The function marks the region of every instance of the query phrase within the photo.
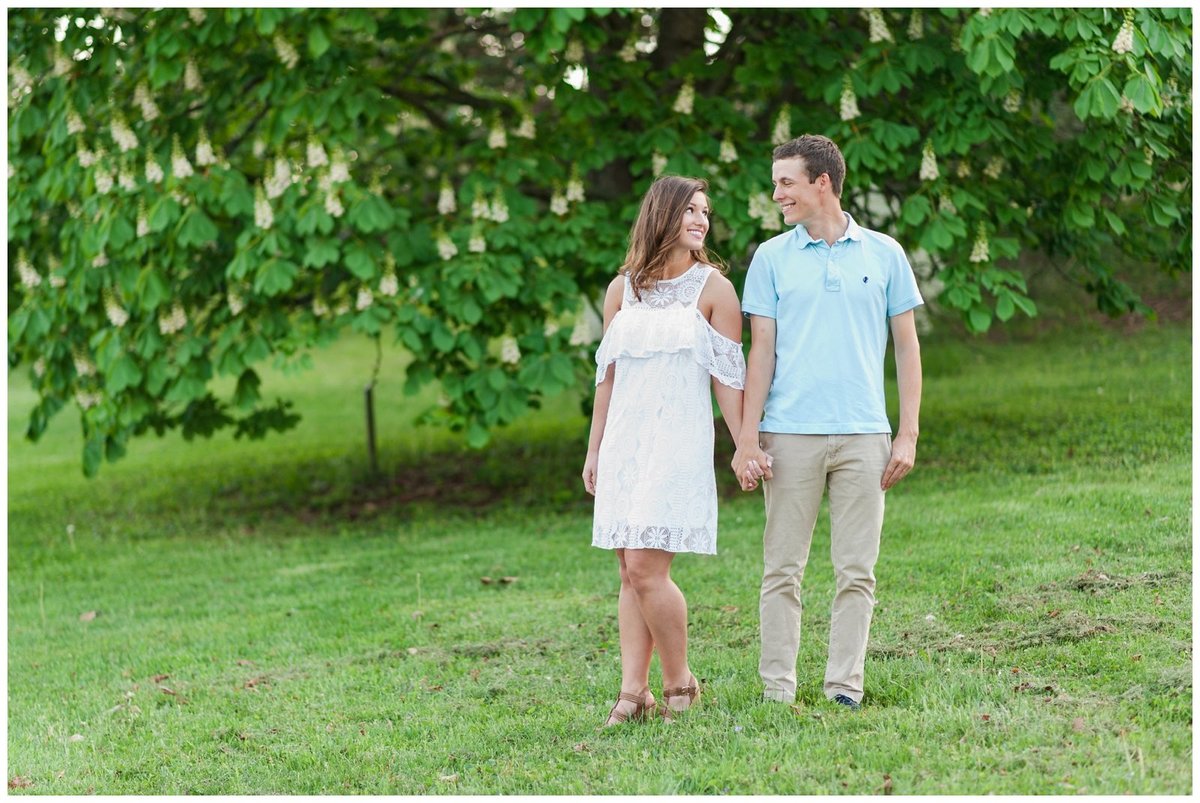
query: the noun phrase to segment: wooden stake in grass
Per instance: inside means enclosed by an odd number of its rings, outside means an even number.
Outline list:
[[[377,457],[373,390],[379,374],[382,356],[381,339],[377,333],[373,338],[376,346],[376,358],[370,380],[364,389],[365,410],[367,437],[367,446],[370,470],[373,475],[377,475],[379,471]]]

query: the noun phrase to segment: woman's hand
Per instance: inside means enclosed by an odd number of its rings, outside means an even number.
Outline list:
[[[582,474],[582,478],[585,489],[589,494],[595,496],[598,460],[598,452],[589,451],[587,456]]]

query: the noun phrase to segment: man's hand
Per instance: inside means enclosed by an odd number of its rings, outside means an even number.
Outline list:
[[[771,466],[773,462],[773,458],[758,446],[740,446],[731,462],[731,467],[738,479],[742,490],[747,491],[754,490],[761,479],[772,479]]]
[[[912,470],[915,463],[916,439],[910,436],[899,435],[893,440],[890,459],[881,479],[881,487],[885,492],[895,485]]]

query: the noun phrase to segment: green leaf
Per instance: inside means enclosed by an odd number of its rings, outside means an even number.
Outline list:
[[[104,439],[103,435],[94,435],[86,441],[83,450],[83,473],[88,477],[94,477],[97,473],[103,458],[104,448]]]
[[[1015,310],[1014,302],[1009,294],[1002,294],[997,298],[996,309],[996,317],[1002,322],[1007,321],[1011,318]]]
[[[970,330],[975,333],[985,333],[990,327],[992,319],[991,312],[985,307],[981,305],[975,305],[969,310],[967,318],[967,323]]]
[[[121,357],[112,367],[105,378],[106,389],[114,396],[130,387],[134,387],[140,384],[143,377],[143,373],[134,360],[127,354]]]
[[[273,258],[262,263],[256,273],[253,287],[255,292],[268,296],[275,296],[287,291],[292,287],[298,268],[294,263],[280,258]]]
[[[184,221],[179,232],[178,241],[183,247],[200,246],[216,240],[219,232],[212,220],[200,209],[194,206],[184,215]]]
[[[1158,114],[1161,110],[1162,103],[1157,90],[1150,80],[1144,75],[1139,73],[1134,75],[1125,83],[1124,94],[1138,112]]]
[[[329,48],[331,44],[329,39],[323,27],[319,25],[315,25],[309,29],[308,38],[308,48],[311,55],[314,59],[320,58]]]
[[[324,238],[310,237],[305,241],[305,254],[302,261],[306,267],[319,268],[337,261],[339,254],[339,249],[336,241]]]
[[[360,244],[356,243],[346,248],[345,263],[346,267],[358,278],[364,281],[371,281],[376,276],[376,265],[369,252]]]
[[[147,311],[154,310],[170,297],[171,293],[170,289],[158,270],[151,266],[143,269],[139,275],[136,287],[142,310]]]

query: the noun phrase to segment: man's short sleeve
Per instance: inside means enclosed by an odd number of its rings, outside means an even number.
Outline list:
[[[887,293],[888,317],[895,317],[924,303],[911,266],[903,249],[897,245],[889,259]]]
[[[775,284],[775,271],[772,262],[765,253],[765,248],[761,246],[756,250],[747,274],[743,294],[742,309],[744,314],[759,315],[773,319],[777,318],[778,296]]]

